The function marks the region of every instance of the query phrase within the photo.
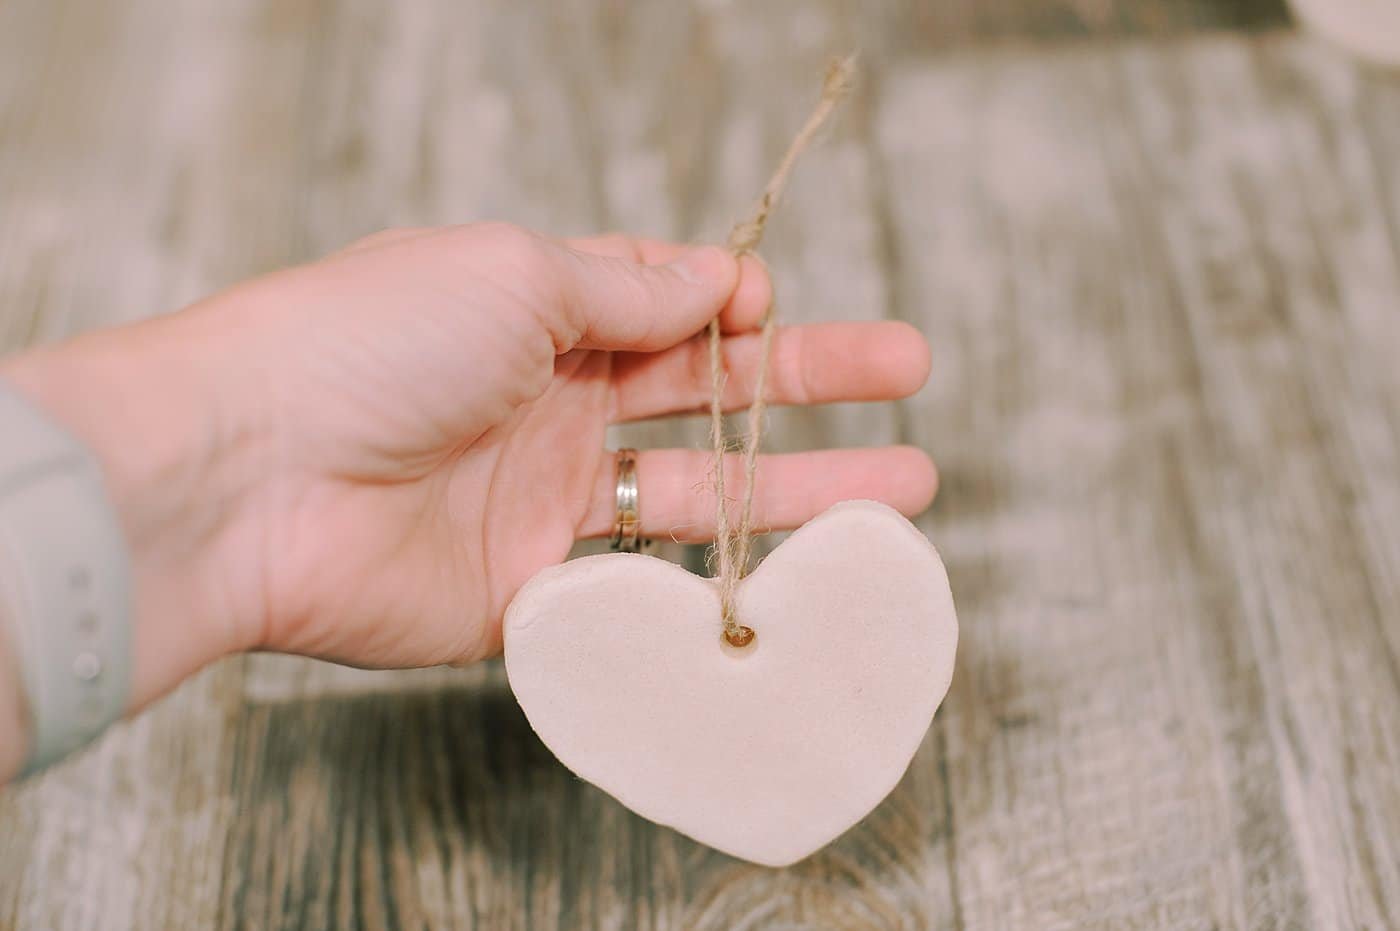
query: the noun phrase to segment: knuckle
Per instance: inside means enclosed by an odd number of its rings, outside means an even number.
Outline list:
[[[473,225],[466,228],[469,234],[478,245],[498,258],[510,260],[514,263],[527,264],[543,259],[545,252],[545,242],[541,236],[517,224],[499,221],[493,221]]]
[[[606,255],[633,260],[637,260],[637,252],[632,239],[624,234],[616,232],[609,232],[598,237],[595,244],[599,252]]]
[[[802,327],[779,327],[774,334],[771,367],[773,382],[771,394],[782,399],[783,403],[799,405],[814,403],[816,396],[816,386],[820,380],[820,372],[814,370],[815,361],[804,345],[806,334]]]
[[[614,271],[628,307],[636,308],[636,316],[640,322],[648,322],[654,319],[654,313],[661,311],[664,305],[664,295],[654,274],[635,264],[622,260],[614,259],[609,262]]]
[[[609,317],[609,325],[621,342],[638,347],[653,347],[659,319],[665,308],[664,297],[653,275],[642,267],[623,259],[607,257],[589,259],[591,265],[608,278],[607,286],[614,312]]]

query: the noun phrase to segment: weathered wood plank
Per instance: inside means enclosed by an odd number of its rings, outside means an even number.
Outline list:
[[[1193,105],[1198,138],[1177,153],[1212,194],[1191,204],[1169,203],[1164,224],[1202,360],[1202,377],[1217,384],[1214,414],[1230,461],[1222,476],[1231,492],[1227,532],[1244,538],[1230,551],[1250,599],[1245,616],[1251,636],[1274,655],[1265,675],[1267,719],[1281,731],[1277,744],[1291,824],[1318,922],[1342,926],[1383,926],[1400,906],[1400,863],[1393,828],[1400,813],[1400,793],[1389,775],[1400,760],[1400,692],[1393,613],[1383,596],[1394,584],[1400,511],[1393,478],[1400,451],[1400,398],[1385,346],[1400,345],[1400,321],[1393,312],[1400,279],[1370,166],[1370,153],[1355,122],[1338,124],[1334,115],[1348,112],[1365,78],[1323,50],[1268,44],[1251,60],[1214,48],[1220,82],[1208,84],[1190,69],[1169,61]],[[1249,291],[1222,302],[1232,313],[1210,313],[1219,256],[1243,255],[1253,273],[1230,276]],[[1138,128],[1144,147],[1158,143],[1166,126],[1145,112]]]
[[[0,926],[449,927],[1382,927],[1400,908],[1400,683],[1394,603],[1400,576],[1400,378],[1390,358],[1400,341],[1400,83],[1290,37],[988,49],[930,58],[930,49],[1019,33],[1112,35],[1277,22],[1278,3],[1129,2],[1025,4],[696,6],[312,2],[0,4],[0,344],[7,347],[171,308],[207,290],[387,225],[502,217],[566,233],[609,229],[717,239],[755,192],[827,54],[858,43],[868,66],[860,98],[806,163],[766,247],[787,321],[892,315],[921,325],[936,347],[933,385],[907,406],[774,413],[774,448],[914,440],[940,459],[945,491],[925,525],[947,559],[965,628],[955,688],[907,778],[873,817],[818,857],[787,871],[750,868],[647,824],[568,775],[533,738],[497,667],[372,674],[275,656],[224,664],[45,779],[0,794]],[[637,445],[698,443],[701,425],[682,422],[619,432]]]
[[[948,559],[967,633],[952,696],[943,714],[951,755],[959,898],[969,926],[1382,926],[1395,907],[1396,736],[1393,622],[1371,578],[1393,579],[1397,401],[1391,366],[1378,357],[1400,342],[1393,306],[1397,272],[1375,181],[1355,101],[1395,95],[1398,88],[1306,44],[1218,42],[1041,58],[1001,53],[902,70],[886,89],[881,121],[899,242],[924,245],[918,261],[900,263],[904,294],[930,308],[927,327],[947,370],[911,420],[944,467],[944,499],[931,526]]]
[[[1027,40],[1064,42],[1146,36],[1161,38],[1221,30],[1245,32],[1278,28],[1290,21],[1284,0],[1234,0],[1225,3],[1212,0],[944,0],[936,3],[896,0],[892,2],[849,4],[841,7],[861,36],[861,47],[879,50],[882,60],[917,58],[974,45],[1023,42]]]

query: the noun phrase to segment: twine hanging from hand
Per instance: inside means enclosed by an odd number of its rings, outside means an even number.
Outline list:
[[[735,601],[738,582],[747,571],[752,545],[752,504],[756,469],[766,403],[765,393],[775,322],[774,307],[770,304],[762,320],[760,357],[755,380],[754,395],[748,414],[747,429],[741,447],[745,486],[737,525],[730,523],[725,492],[724,459],[727,444],[723,420],[723,393],[726,377],[720,328],[717,317],[709,322],[708,333],[712,385],[710,434],[714,459],[713,466],[717,505],[715,555],[725,641],[736,647],[746,646],[754,639],[754,630],[738,622]],[[761,241],[767,222],[778,203],[796,161],[852,86],[855,68],[854,56],[834,61],[827,70],[820,100],[794,139],[762,193],[751,216],[733,226],[726,244],[737,258],[753,252]]]

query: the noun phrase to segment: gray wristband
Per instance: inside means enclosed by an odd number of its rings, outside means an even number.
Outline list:
[[[127,546],[117,516],[105,490],[101,469],[85,446],[0,380],[0,597],[7,609],[0,612],[12,624],[9,640],[15,651],[31,721],[31,750],[24,773],[40,770],[90,741],[123,713],[128,695],[132,657],[131,571]]]

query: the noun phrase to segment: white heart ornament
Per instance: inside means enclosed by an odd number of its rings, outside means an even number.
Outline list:
[[[810,855],[857,823],[887,796],[905,772],[951,682],[958,625],[943,563],[923,534],[894,510],[877,502],[855,501],[835,505],[800,528],[739,584],[738,618],[757,632],[752,645],[734,649],[721,639],[719,594],[713,582],[650,555],[610,554],[580,558],[540,572],[521,589],[504,616],[505,661],[511,686],[534,731],[567,767],[641,815],[724,852],[757,863],[781,867]]]

